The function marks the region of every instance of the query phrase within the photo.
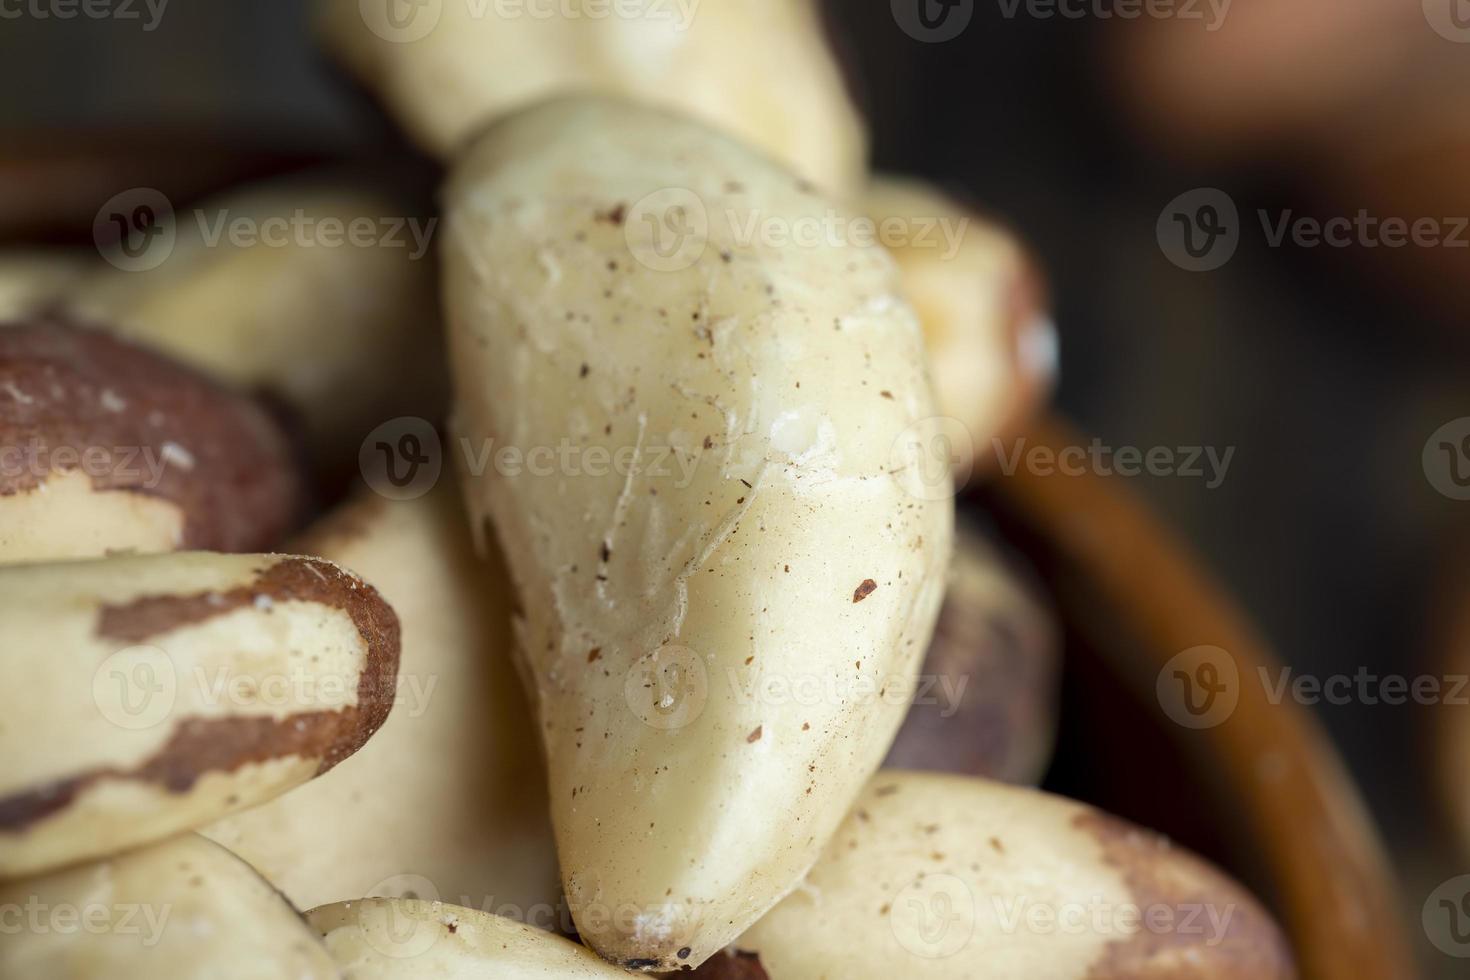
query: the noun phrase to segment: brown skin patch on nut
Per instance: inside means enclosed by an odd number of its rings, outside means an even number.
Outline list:
[[[275,602],[303,601],[342,610],[352,619],[368,651],[359,680],[356,704],[333,711],[305,712],[280,718],[252,717],[180,720],[164,748],[134,769],[100,768],[0,799],[0,832],[19,832],[66,807],[91,784],[107,779],[145,782],[177,794],[188,793],[200,777],[210,772],[232,772],[246,765],[292,756],[319,759],[318,776],[356,752],[385,721],[393,705],[400,650],[400,627],[396,614],[372,587],[332,564],[316,559],[286,558],[264,569],[252,585],[219,593],[146,597],[127,605],[104,607],[98,617],[97,636],[123,643],[141,643],[166,632],[253,605],[260,596]]]
[[[1207,863],[1171,845],[1167,839],[1097,811],[1087,811],[1074,818],[1073,827],[1100,843],[1106,862],[1120,871],[1142,916],[1138,930],[1111,943],[1086,975],[1087,980],[1286,980],[1297,976],[1290,950],[1278,926],[1250,894]],[[1149,927],[1149,909],[1172,916],[1162,926]]]
[[[690,973],[680,974],[699,980],[770,980],[769,975],[762,965],[757,953],[738,950],[723,950]]]
[[[40,315],[22,322],[0,325],[0,444],[36,450],[37,466],[7,467],[0,475],[0,497],[29,493],[44,485],[48,472],[82,467],[81,454],[87,453],[86,470],[95,491],[140,493],[172,502],[183,513],[183,549],[233,552],[268,551],[287,533],[299,512],[305,493],[288,439],[261,406],[170,359],[55,315]]]
[[[1058,630],[1051,611],[1019,583],[965,574],[963,564],[944,601],[921,675],[943,680],[930,697],[912,705],[884,764],[885,768],[949,772],[979,776],[1017,784],[1032,784],[1041,774],[1054,734],[1058,677]]]
[[[877,583],[872,579],[865,579],[855,590],[853,596],[853,603],[857,603],[862,601],[877,589]]]

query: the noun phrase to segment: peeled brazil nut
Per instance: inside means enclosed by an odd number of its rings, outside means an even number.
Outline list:
[[[291,411],[319,467],[342,466],[374,426],[401,414],[435,414],[442,388],[442,341],[436,302],[432,238],[437,221],[417,216],[413,205],[360,179],[320,176],[279,180],[216,197],[174,215],[172,238],[158,237],[141,269],[103,267],[67,293],[66,307],[86,319],[243,389],[262,392]]]
[[[1290,951],[1273,920],[1246,891],[1212,867],[1158,836],[1061,797],[965,777],[885,771],[875,778],[803,886],[694,976],[727,980],[804,980],[808,978],[954,980],[1282,980],[1296,976]]]
[[[260,803],[333,767],[360,747],[382,723],[390,707],[399,651],[398,622],[372,587],[327,561],[282,556],[181,554],[0,567],[0,619],[7,633],[0,654],[7,682],[0,699],[0,878],[35,874],[205,825],[238,808]]]
[[[8,978],[45,978],[49,980],[181,980],[204,977],[231,980],[265,977],[289,977],[295,980],[329,980],[342,974],[316,934],[288,902],[239,858],[198,836],[190,834],[103,860],[0,886],[0,908],[7,911],[6,939],[0,945],[0,974]]]
[[[886,768],[953,772],[1020,784],[1039,784],[1049,762],[1056,731],[1060,646],[1059,628],[1054,612],[989,540],[973,526],[961,525],[956,537],[955,558],[949,586],[911,708],[884,763]]]
[[[582,940],[621,966],[653,970],[694,966],[731,940],[798,883],[883,755],[901,721],[942,597],[954,519],[948,470],[924,483],[912,437],[934,413],[920,332],[883,249],[851,242],[781,243],[739,232],[751,218],[799,225],[833,210],[809,185],[747,148],[682,116],[608,99],[549,102],[496,125],[459,160],[447,191],[446,290],[467,498],[475,530],[498,533],[519,596],[520,638],[548,760],[552,814],[568,900]],[[664,248],[648,239],[665,219],[681,225],[701,213],[706,227]]]
[[[176,550],[259,551],[277,546],[302,505],[302,485],[284,433],[257,404],[170,360],[112,337],[53,316],[40,316],[0,327],[0,563],[102,556],[111,552],[156,552]]]
[[[426,497],[400,502],[373,496],[348,503],[292,544],[299,551],[335,560],[365,575],[392,605],[401,623],[402,647],[394,708],[381,729],[353,758],[305,786],[205,828],[203,832],[246,859],[302,908],[367,896],[435,898],[522,918],[546,929],[566,925],[557,914],[560,887],[541,760],[513,655],[511,589],[500,560],[480,563],[470,545],[461,503],[448,481]]]
[[[95,254],[90,260],[83,254],[65,250],[22,250],[0,249],[0,321],[23,317],[49,306],[95,262]]]
[[[553,934],[479,910],[423,900],[370,898],[315,908],[306,915],[310,925],[320,933],[329,952],[353,980],[480,980],[491,977],[497,980],[597,980],[629,977],[628,973],[604,962],[587,948]]]
[[[449,2],[420,6],[406,18],[394,15],[393,7],[351,0],[318,0],[321,32],[331,52],[380,97],[403,128],[428,151],[447,157],[492,120],[545,98],[579,92],[627,98],[678,109],[751,144],[832,193],[844,196],[858,192],[866,170],[866,132],[827,44],[817,4],[809,0],[634,0],[611,11],[602,0],[561,0],[555,12],[516,5]]]
[[[904,293],[917,311],[929,349],[940,409],[968,429],[967,438],[949,438],[957,473],[994,466],[995,441],[1015,437],[1048,398],[1055,380],[1059,345],[1042,276],[1024,246],[1012,233],[919,181],[891,177],[876,179],[869,187],[863,204],[900,268]]]

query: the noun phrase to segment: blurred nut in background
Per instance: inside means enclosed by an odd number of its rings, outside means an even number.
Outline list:
[[[1056,728],[1060,636],[1054,613],[987,539],[972,527],[961,526],[957,535],[953,573],[911,709],[884,764],[886,768],[952,772],[1029,785],[1039,783],[1049,761]]]
[[[191,833],[99,861],[0,886],[0,904],[13,924],[0,947],[0,975],[13,978],[143,980],[200,977],[240,980],[268,976],[313,980],[332,980],[341,974],[320,940],[286,900],[237,856]]]
[[[925,334],[940,410],[964,424],[969,438],[954,443],[956,476],[995,465],[995,441],[1014,437],[1046,402],[1055,381],[1058,363],[1058,340],[1040,272],[1019,241],[1009,232],[918,181],[887,177],[872,182],[863,205],[898,265],[904,293],[917,311]]]
[[[827,191],[842,197],[858,192],[866,165],[866,134],[827,46],[820,16],[813,0],[705,0],[673,2],[642,0],[613,7],[588,0],[564,0],[554,16],[527,6],[452,2],[416,5],[408,19],[389,22],[386,4],[343,0],[319,0],[320,28],[328,46],[367,87],[379,95],[399,124],[427,150],[446,158],[492,120],[550,96],[584,91],[638,99],[686,112],[760,149]]]
[[[408,413],[436,417],[443,405],[442,335],[437,312],[433,240],[438,220],[420,216],[412,202],[352,179],[322,175],[284,180],[226,194],[158,218],[172,233],[147,240],[147,260],[138,268],[103,266],[68,293],[63,305],[69,311],[144,346],[152,347],[244,389],[263,392],[281,404],[302,432],[316,470],[338,473],[353,462],[359,440],[384,419]]]
[[[95,256],[71,249],[0,250],[0,321],[19,320],[48,307],[95,262]]]

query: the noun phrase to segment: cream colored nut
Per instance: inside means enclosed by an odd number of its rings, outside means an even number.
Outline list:
[[[0,327],[7,321],[26,317],[53,304],[88,268],[96,257],[72,251],[30,249],[26,250],[0,250]]]
[[[77,285],[66,301],[69,310],[145,346],[153,347],[238,387],[266,392],[297,416],[316,464],[327,467],[355,459],[359,443],[378,423],[401,414],[434,414],[442,388],[442,341],[435,299],[432,235],[437,225],[414,214],[410,204],[348,178],[331,182],[324,176],[279,181],[218,197],[176,214],[174,242],[155,267],[133,271],[106,267]]]
[[[369,895],[396,897],[404,891],[521,918],[546,928],[568,925],[559,913],[560,889],[541,761],[512,654],[510,585],[500,562],[478,563],[466,536],[461,503],[448,482],[419,500],[395,503],[374,496],[349,503],[293,544],[297,550],[343,563],[368,577],[391,603],[401,622],[402,648],[394,709],[376,735],[353,757],[329,773],[266,804],[225,819],[202,832],[243,857],[303,908]]]
[[[997,441],[1015,437],[1047,399],[1056,378],[1058,341],[1040,274],[1021,243],[1010,233],[930,187],[909,179],[879,178],[869,187],[864,205],[899,266],[905,294],[916,309],[925,332],[941,411],[963,424],[968,438],[951,440],[957,473],[968,475],[973,469],[994,468]]]
[[[548,97],[580,92],[635,99],[684,111],[749,143],[830,192],[846,197],[860,191],[866,168],[866,132],[826,42],[820,12],[812,0],[641,0],[610,6],[593,0],[563,0],[556,5],[485,3],[445,0],[409,8],[354,0],[319,0],[321,30],[330,50],[381,99],[408,133],[430,152],[446,157],[493,119]]]
[[[241,860],[215,845],[193,834],[40,877],[0,885],[0,909],[7,910],[5,940],[0,945],[0,976],[54,980],[185,980],[207,977],[216,980],[280,977],[295,980],[327,980],[342,975],[318,937],[293,907]]]
[[[369,585],[324,560],[280,556],[181,554],[0,567],[0,620],[6,627],[0,657],[7,680],[0,694],[0,879],[34,874],[203,826],[238,808],[262,802],[327,770],[357,750],[382,723],[390,707],[399,651],[398,624],[393,612]]]
[[[79,328],[57,317],[38,316],[0,329],[0,563],[94,557],[116,552],[147,553],[176,550],[261,551],[276,547],[300,508],[303,490],[286,436],[258,405],[171,361],[99,331]]]
[[[884,764],[886,768],[953,772],[1020,784],[1039,784],[1049,762],[1056,731],[1060,640],[1055,614],[1007,560],[974,526],[962,526],[957,536],[951,580],[921,675],[915,701]]]
[[[706,964],[701,977],[795,980],[826,976],[848,980],[959,980],[1136,980],[1190,977],[1199,980],[1283,980],[1296,974],[1281,932],[1251,896],[1217,870],[1159,837],[1070,800],[966,777],[884,771],[874,779],[803,885],[733,945],[746,956],[725,955]]]
[[[564,883],[581,938],[609,960],[646,970],[694,966],[735,937],[797,883],[881,759],[900,722],[941,601],[954,518],[947,470],[936,486],[915,486],[904,434],[934,412],[919,330],[883,249],[846,243],[780,247],[738,235],[735,213],[800,223],[832,208],[803,182],[732,140],[664,111],[594,98],[548,103],[498,124],[459,161],[447,191],[446,296],[472,527],[498,531],[524,613],[519,628],[548,758],[551,801]],[[708,217],[703,241],[682,267],[643,247],[645,199],[681,187],[683,220],[697,204]],[[638,909],[636,917],[590,916],[593,909]]]
[[[629,977],[626,972],[609,965],[583,946],[515,921],[469,908],[423,900],[369,898],[312,909],[306,919],[321,935],[330,953],[353,980],[414,980],[431,977],[440,980],[478,980],[494,976],[495,980],[593,980]]]

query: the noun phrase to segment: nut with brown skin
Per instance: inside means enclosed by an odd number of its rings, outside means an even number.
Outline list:
[[[1036,785],[1048,765],[1056,729],[1060,636],[1054,613],[1018,572],[976,528],[961,524],[957,529],[954,569],[912,706],[884,764],[887,768],[947,772],[984,777],[1015,784]]]
[[[94,557],[117,552],[152,553],[179,549],[242,552],[269,550],[278,544],[300,509],[303,492],[293,455],[281,430],[257,404],[164,357],[53,315],[0,326],[0,563]]]
[[[362,750],[329,773],[270,802],[206,827],[203,833],[241,855],[303,909],[364,896],[397,897],[406,892],[491,910],[512,907],[544,927],[561,894],[541,760],[533,747],[537,736],[513,662],[511,587],[500,560],[479,562],[464,529],[463,509],[453,486],[446,480],[431,495],[399,503],[371,495],[345,505],[293,543],[294,549],[342,563],[367,576],[391,603],[401,622],[402,650],[395,708],[383,726]]]
[[[0,695],[0,879],[29,875],[103,855],[205,825],[239,808],[263,802],[328,770],[355,751],[381,726],[391,706],[399,652],[399,625],[391,608],[364,582],[325,560],[280,556],[185,553],[0,567],[0,618],[6,633],[0,657],[6,682]]]
[[[315,175],[260,184],[210,199],[176,216],[176,238],[154,267],[132,271],[103,266],[69,291],[63,306],[73,314],[246,390],[263,393],[289,411],[298,422],[315,469],[333,474],[355,459],[361,440],[380,423],[406,413],[435,417],[443,403],[442,333],[437,315],[433,237],[438,222],[418,216],[416,205],[351,175]]]
[[[994,441],[1013,438],[1046,402],[1056,378],[1058,340],[1041,274],[1021,242],[1010,232],[920,181],[883,176],[869,185],[863,204],[899,267],[904,292],[918,314],[925,333],[940,410],[968,430],[968,439],[950,438],[957,475],[995,465]]]
[[[58,980],[168,980],[209,977],[213,980],[245,980],[262,977],[289,977],[295,980],[333,980],[342,974],[314,932],[290,904],[243,861],[202,838],[191,834],[92,863],[0,886],[0,907],[10,912],[5,940],[0,945],[0,977]]]
[[[693,975],[726,980],[801,980],[822,976],[856,980],[1010,980],[1020,977],[1054,980],[1286,980],[1296,975],[1290,952],[1272,919],[1247,892],[1212,867],[1159,837],[1070,800],[965,777],[885,771],[875,778],[801,888],[786,899],[732,945],[737,952],[714,958]]]

